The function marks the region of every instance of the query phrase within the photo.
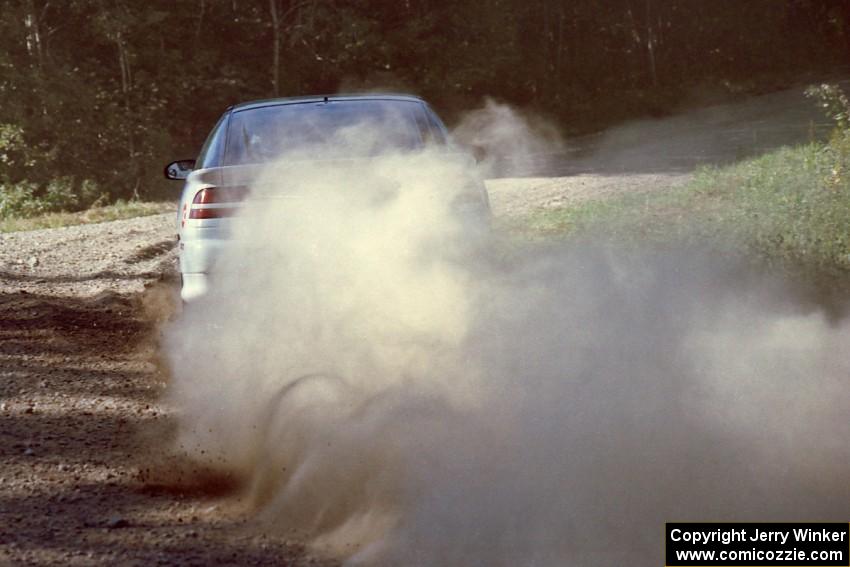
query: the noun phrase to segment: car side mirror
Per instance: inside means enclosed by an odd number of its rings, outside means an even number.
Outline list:
[[[165,166],[164,170],[164,174],[167,179],[174,180],[185,180],[194,169],[196,164],[195,159],[188,159],[184,160],[180,160],[174,161]]]

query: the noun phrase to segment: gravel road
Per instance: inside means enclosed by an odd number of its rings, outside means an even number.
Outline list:
[[[504,178],[488,180],[487,186],[494,214],[498,217],[522,218],[535,210],[570,206],[590,200],[596,200],[608,198],[628,192],[634,193],[665,190],[683,184],[690,178],[690,174],[674,173],[649,173],[624,175],[582,174],[566,177],[548,177]]]
[[[0,512],[0,565],[108,565],[285,565],[318,564],[299,545],[257,527],[238,498],[228,491],[227,481],[191,469],[192,465],[170,452],[174,424],[173,411],[162,402],[168,376],[157,360],[159,328],[175,312],[177,288],[174,215],[168,214],[95,224],[0,235]],[[623,188],[625,180],[591,175],[571,177],[493,180],[489,183],[496,215],[523,215],[534,208],[608,195]],[[662,182],[652,175],[640,181],[648,186]]]
[[[317,565],[298,544],[259,528],[224,480],[191,469],[192,465],[170,451],[174,424],[173,410],[162,403],[168,375],[158,362],[158,329],[175,312],[177,288],[174,217],[168,214],[89,225],[0,235],[0,541],[0,564],[65,565]],[[651,190],[681,182],[686,176],[645,174],[631,176],[584,174],[570,177],[497,179],[488,182],[496,216],[523,216],[535,208],[560,205],[611,195],[626,190]]]
[[[158,362],[158,329],[175,310],[177,289],[174,215],[166,214],[111,222],[0,235],[0,531],[0,564],[123,565],[246,565],[317,564],[298,545],[250,524],[250,516],[233,493],[222,499],[227,482],[190,469],[191,464],[170,453],[169,438],[173,431],[173,410],[161,402],[168,376]],[[597,176],[553,179],[498,180],[490,183],[496,214],[523,214],[537,205],[587,198],[613,190],[611,182]]]
[[[237,497],[219,498],[227,482],[195,471],[170,450],[168,442],[173,426],[172,411],[160,401],[167,379],[157,360],[158,327],[174,309],[175,267],[173,215],[161,215],[90,225],[0,235],[0,504],[0,565],[298,565],[310,562],[299,546],[255,528],[245,529],[246,516]]]
[[[175,243],[176,233],[173,213],[111,222],[5,234],[0,235],[0,293],[7,294],[17,292],[81,297],[107,291],[119,293],[134,293],[142,291],[145,284],[157,280],[173,270],[176,265]]]

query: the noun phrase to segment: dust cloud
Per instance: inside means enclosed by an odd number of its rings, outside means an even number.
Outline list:
[[[453,204],[471,176],[469,160],[432,150],[363,160],[287,160],[268,168],[254,186],[254,203],[235,224],[233,244],[219,262],[212,294],[187,308],[166,334],[173,379],[170,397],[181,412],[179,446],[196,460],[240,477],[263,522],[351,565],[466,566],[658,565],[661,560],[664,521],[845,521],[850,500],[850,421],[847,416],[850,325],[796,304],[783,284],[694,249],[626,251],[589,242],[511,248],[486,241]],[[352,132],[348,140],[375,140],[374,132]],[[493,123],[491,129],[510,140],[510,125]]]
[[[480,153],[478,168],[481,173],[489,178],[513,174],[532,163],[534,169],[545,171],[550,169],[563,159],[563,154],[568,148],[559,130],[543,117],[537,114],[524,113],[509,105],[486,98],[482,107],[466,113],[453,130],[454,139],[467,148],[472,148]]]

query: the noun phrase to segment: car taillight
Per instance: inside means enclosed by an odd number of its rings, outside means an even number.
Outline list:
[[[229,217],[236,215],[240,208],[240,202],[245,199],[249,191],[248,187],[207,187],[195,194],[188,217],[190,219],[211,219]]]

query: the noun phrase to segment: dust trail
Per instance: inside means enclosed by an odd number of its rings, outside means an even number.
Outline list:
[[[189,307],[169,333],[173,401],[181,408],[180,445],[199,460],[240,475],[266,521],[353,565],[534,566],[659,564],[663,521],[845,520],[850,507],[848,391],[850,326],[796,306],[782,285],[693,250],[622,253],[614,247],[582,243],[507,252],[483,243],[451,203],[468,180],[468,160],[429,151],[364,160],[294,160],[270,168],[255,188],[258,204],[235,225],[235,243],[220,262],[214,294]],[[374,140],[374,131],[354,132],[349,139]]]
[[[539,171],[547,171],[563,160],[567,145],[558,129],[540,115],[524,113],[508,105],[486,98],[482,107],[465,114],[454,129],[453,134],[456,140],[468,147],[476,148],[481,154],[479,168],[487,177],[502,177],[530,167]]]

